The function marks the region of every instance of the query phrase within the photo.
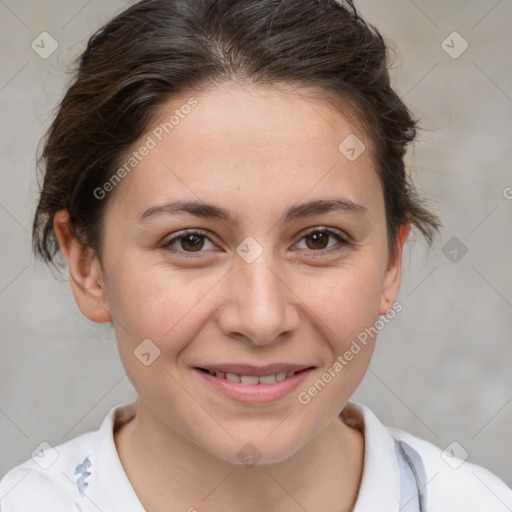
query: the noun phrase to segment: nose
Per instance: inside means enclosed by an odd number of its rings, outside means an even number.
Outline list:
[[[288,336],[298,328],[300,318],[298,310],[300,301],[293,292],[284,272],[274,262],[270,251],[265,251],[254,261],[250,264],[239,257],[224,281],[222,295],[224,302],[221,307],[218,322],[220,328],[226,336],[245,340],[255,345],[268,345]]]

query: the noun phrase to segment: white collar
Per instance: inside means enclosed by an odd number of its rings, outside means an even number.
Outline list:
[[[395,453],[395,442],[389,431],[368,407],[356,401],[350,401],[344,410],[347,415],[355,413],[362,419],[365,443],[363,474],[359,492],[353,512],[367,512],[371,511],[388,512],[395,512],[399,509],[400,491],[400,477],[399,468]]]
[[[94,452],[98,458],[95,465],[95,477],[103,483],[108,482],[110,488],[115,490],[115,503],[104,496],[102,486],[92,486],[87,491],[87,496],[102,510],[121,510],[125,512],[145,512],[125,472],[118,454],[114,438],[114,428],[134,417],[136,409],[135,402],[125,402],[112,408],[102,423],[95,441]],[[108,468],[108,475],[101,475],[102,468]],[[94,507],[89,508],[93,510],[98,510]]]

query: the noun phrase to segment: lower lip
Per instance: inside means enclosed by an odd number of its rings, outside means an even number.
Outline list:
[[[315,368],[309,368],[296,373],[293,376],[272,384],[261,384],[247,385],[229,380],[224,378],[218,378],[194,367],[194,371],[216,390],[237,401],[248,404],[269,403],[274,402],[284,397],[289,394],[299,386],[303,381]]]

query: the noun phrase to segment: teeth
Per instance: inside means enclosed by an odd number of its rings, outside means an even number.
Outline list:
[[[296,372],[292,371],[288,372],[281,372],[276,374],[264,376],[254,376],[240,375],[227,372],[216,371],[208,370],[209,374],[218,378],[225,379],[234,382],[241,383],[245,385],[268,384],[273,384],[285,380],[285,379],[293,376]]]
[[[251,385],[258,384],[259,381],[258,376],[240,376],[241,382],[242,384],[247,385]]]

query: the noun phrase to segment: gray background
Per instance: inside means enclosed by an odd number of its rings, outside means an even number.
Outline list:
[[[400,427],[443,448],[456,440],[469,454],[469,460],[484,466],[512,485],[512,444],[510,437],[512,414],[511,336],[512,320],[512,199],[512,149],[512,58],[512,1],[362,0],[356,3],[363,17],[374,24],[400,52],[392,71],[394,85],[425,127],[407,161],[418,189],[431,199],[431,205],[445,223],[441,238],[429,253],[419,236],[406,247],[403,285],[398,299],[404,306],[403,312],[381,332],[372,364],[354,398],[370,406],[385,424]],[[67,83],[66,66],[82,50],[90,33],[129,3],[116,0],[69,0],[39,1],[1,0],[0,136],[0,228],[1,232],[0,293],[1,342],[0,373],[0,475],[27,458],[43,440],[55,445],[96,428],[111,407],[136,396],[119,362],[112,329],[86,321],[75,305],[67,282],[58,281],[30,252],[30,226],[37,196],[34,162],[35,148]],[[33,51],[30,43],[45,30],[60,44],[56,52],[45,60]],[[469,43],[469,48],[455,60],[445,52],[440,44],[455,30]],[[468,252],[454,262],[444,246],[455,236]]]

